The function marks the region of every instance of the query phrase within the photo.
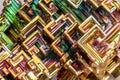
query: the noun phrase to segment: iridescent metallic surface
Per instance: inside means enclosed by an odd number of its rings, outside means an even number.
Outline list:
[[[2,3],[4,8],[1,13],[0,18],[0,80],[113,80],[119,76],[120,76],[120,2],[117,0],[23,0],[4,0]]]

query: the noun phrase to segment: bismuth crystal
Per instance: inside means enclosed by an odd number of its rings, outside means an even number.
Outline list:
[[[120,76],[120,4],[119,0],[23,0],[4,0],[3,4],[4,8],[1,12],[0,19],[0,80],[113,80],[119,76]]]

